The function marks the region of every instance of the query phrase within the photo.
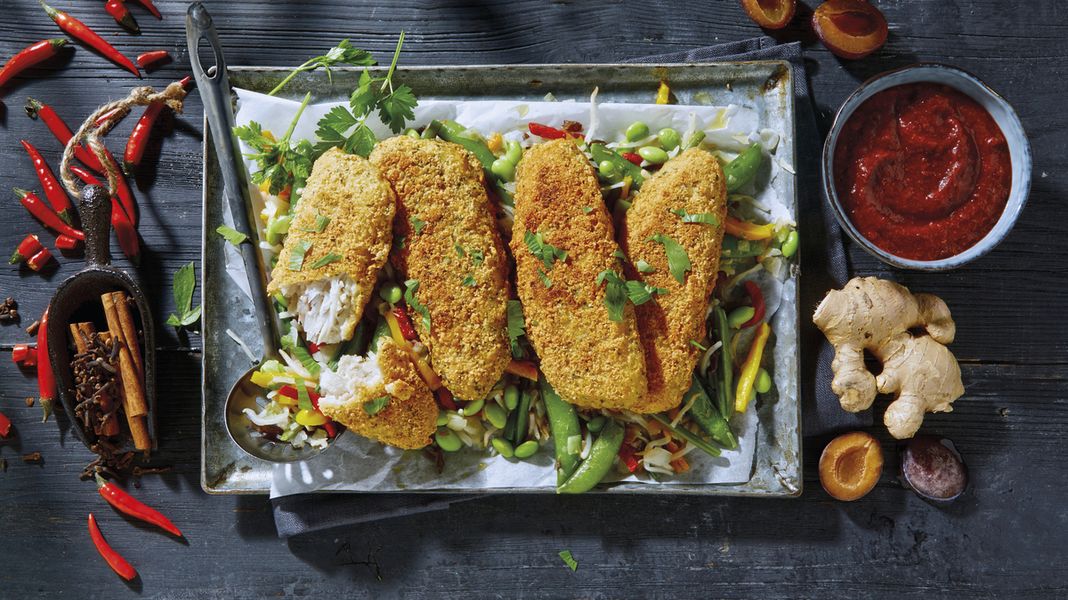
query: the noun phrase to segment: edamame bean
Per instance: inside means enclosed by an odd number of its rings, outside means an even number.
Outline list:
[[[512,181],[515,176],[515,164],[511,162],[507,158],[504,157],[495,159],[491,165],[491,172],[495,175],[506,181]]]
[[[649,135],[649,127],[643,122],[638,121],[631,124],[625,131],[625,136],[627,141],[632,142],[643,139]]]
[[[445,428],[439,428],[435,436],[435,440],[442,450],[448,452],[454,452],[459,450],[463,446],[462,441],[452,430]]]
[[[472,401],[466,404],[461,410],[461,414],[464,416],[471,416],[476,414],[483,409],[485,403],[484,399],[477,399],[479,400]]]
[[[785,258],[789,258],[795,254],[799,246],[799,235],[795,229],[788,234],[781,247],[781,252]]]
[[[523,147],[516,141],[508,141],[506,144],[506,152],[504,156],[506,159],[514,165],[518,164],[523,154]]]
[[[772,380],[768,372],[764,368],[760,368],[755,383],[755,388],[757,393],[764,394],[769,392],[772,387]]]
[[[439,413],[436,422],[436,427],[442,427],[446,426],[449,420],[449,416],[447,412],[443,411],[439,411]]]
[[[514,449],[511,443],[503,438],[494,438],[490,441],[492,445],[503,458],[512,458],[514,455]]]
[[[588,421],[587,426],[588,430],[592,433],[599,433],[603,428],[607,420],[604,415],[599,415]]]
[[[759,143],[754,143],[736,157],[723,168],[726,181],[726,186],[729,193],[735,192],[755,177],[763,161],[763,151]]]
[[[514,456],[520,459],[524,459],[532,457],[538,451],[539,447],[538,442],[534,440],[527,440],[514,449]]]
[[[398,303],[402,298],[403,292],[398,284],[391,282],[384,285],[380,288],[380,297],[392,306]]]
[[[735,309],[730,312],[727,319],[729,326],[733,329],[740,329],[742,325],[751,319],[755,314],[755,309],[750,306],[743,306]]]
[[[664,150],[669,151],[678,147],[681,142],[681,136],[674,128],[664,128],[659,131],[657,135],[661,146]]]
[[[613,162],[609,160],[602,160],[598,165],[598,172],[601,177],[607,180],[612,181],[616,180],[619,176],[620,172],[619,167]]]
[[[491,402],[486,404],[483,410],[484,418],[488,421],[495,427],[502,430],[507,424],[507,412],[496,403]]]
[[[514,410],[517,408],[519,400],[519,393],[517,387],[514,385],[507,385],[504,391],[504,402],[505,406],[509,411]]]
[[[644,146],[638,149],[638,154],[645,160],[653,164],[664,164],[669,158],[667,154],[663,149],[653,146]]]

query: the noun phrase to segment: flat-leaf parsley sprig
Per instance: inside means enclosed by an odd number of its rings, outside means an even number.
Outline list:
[[[336,46],[330,49],[326,54],[312,58],[296,68],[279,83],[279,84],[267,94],[271,96],[276,94],[299,73],[307,71],[312,71],[320,67],[324,68],[329,81],[332,83],[331,67],[344,64],[356,66],[372,66],[377,64],[369,52],[352,46],[348,39],[344,39]]]

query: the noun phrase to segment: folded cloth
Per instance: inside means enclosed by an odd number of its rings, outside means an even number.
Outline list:
[[[832,349],[811,322],[810,316],[827,290],[842,286],[848,278],[848,264],[839,227],[829,209],[821,199],[819,189],[820,136],[809,91],[801,49],[798,43],[780,45],[767,36],[680,52],[632,59],[632,63],[674,63],[740,60],[787,60],[792,65],[794,80],[798,184],[801,242],[801,311],[802,315],[801,372],[816,374],[802,382],[803,432],[808,435],[871,424],[871,412],[854,414],[843,411],[830,388]],[[474,499],[486,495],[387,493],[357,494],[292,494],[272,499],[278,537],[287,538],[345,526],[448,508],[452,503]]]

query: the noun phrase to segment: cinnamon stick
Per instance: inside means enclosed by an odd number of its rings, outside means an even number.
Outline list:
[[[140,370],[134,360],[128,339],[136,343],[136,330],[132,330],[132,317],[127,321],[120,316],[120,312],[129,310],[126,300],[126,294],[122,292],[102,294],[101,299],[111,337],[119,347],[119,364],[121,397],[128,424],[135,446],[139,450],[147,450],[151,448],[151,439],[148,433],[145,417],[148,412]],[[129,329],[123,327],[125,320]]]

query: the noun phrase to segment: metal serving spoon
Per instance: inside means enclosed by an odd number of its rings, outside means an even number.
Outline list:
[[[252,299],[257,330],[262,341],[262,356],[259,363],[239,378],[228,393],[225,406],[226,428],[232,440],[248,454],[270,462],[289,462],[311,458],[322,451],[307,444],[298,449],[287,443],[273,441],[254,430],[243,410],[249,408],[258,412],[263,390],[251,382],[251,376],[265,361],[280,358],[277,350],[278,340],[273,309],[266,293],[265,268],[259,247],[260,237],[258,228],[251,226],[255,219],[247,185],[243,181],[244,167],[238,156],[238,146],[232,132],[235,125],[226,66],[219,40],[210,15],[201,2],[194,2],[188,10],[186,22],[187,41],[192,68],[203,103],[215,151],[217,155],[223,182],[223,192],[236,230],[246,235],[249,241],[239,245]],[[215,66],[206,70],[201,63],[199,51],[202,39],[207,40],[214,54]],[[219,237],[216,243],[226,243]]]

